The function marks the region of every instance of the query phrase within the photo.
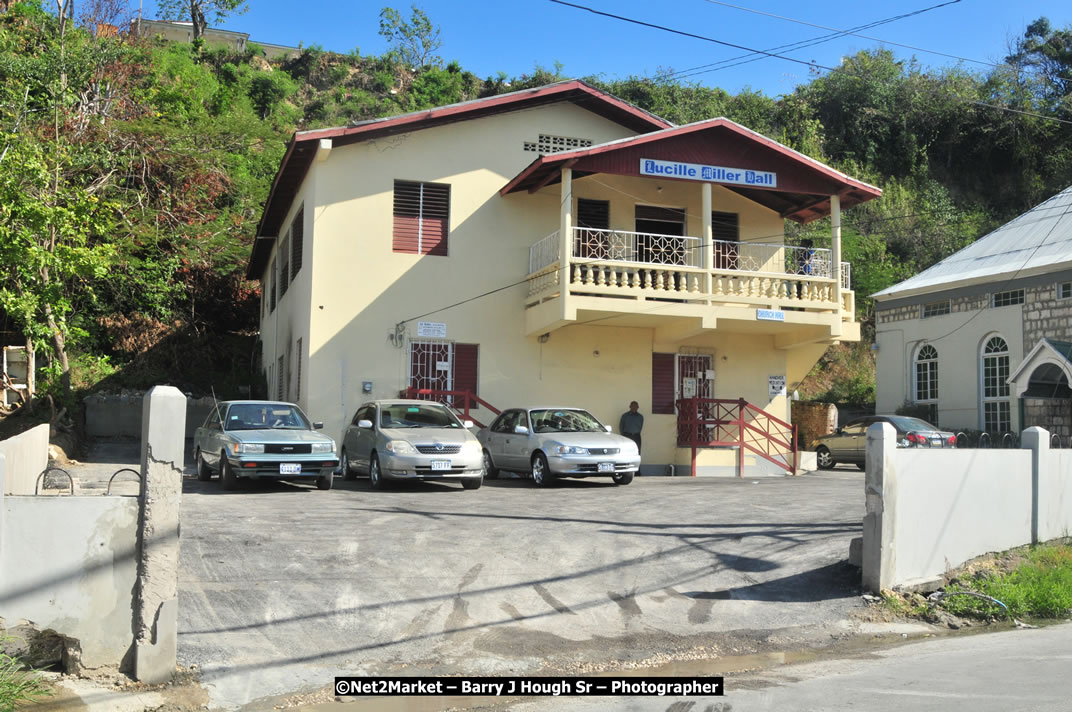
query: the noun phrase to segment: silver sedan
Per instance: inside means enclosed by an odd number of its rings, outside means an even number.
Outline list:
[[[218,403],[195,433],[195,455],[198,479],[204,481],[211,479],[214,472],[218,473],[225,489],[235,489],[239,479],[314,480],[320,490],[332,489],[334,471],[338,465],[335,442],[329,437],[314,431],[323,427],[322,423],[311,423],[295,404],[269,401],[228,401]]]
[[[483,449],[486,476],[495,477],[498,470],[530,473],[535,485],[546,486],[558,477],[584,478],[606,476],[622,486],[631,482],[639,467],[641,459],[635,441],[611,432],[611,426],[605,426],[584,409],[551,407],[547,408],[517,408],[504,411],[493,423],[478,434]]]
[[[435,402],[416,400],[380,400],[364,404],[355,413],[342,438],[341,468],[348,480],[357,472],[367,473],[373,489],[380,489],[386,480],[443,480],[460,482],[466,490],[481,487],[484,475],[480,444],[470,430],[471,421],[462,422],[445,406]]]

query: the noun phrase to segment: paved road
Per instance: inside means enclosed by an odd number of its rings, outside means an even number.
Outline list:
[[[625,488],[601,481],[568,481],[549,489],[536,489],[524,480],[489,481],[478,492],[440,484],[421,484],[380,492],[370,491],[364,481],[342,482],[329,492],[285,484],[255,484],[233,494],[188,476],[182,502],[179,663],[199,665],[214,704],[235,707],[263,697],[328,685],[335,674],[482,674],[583,673],[610,665],[659,666],[667,661],[805,647],[846,633],[845,619],[858,605],[858,572],[845,564],[850,539],[861,534],[863,484],[859,472],[833,472],[792,478],[733,479],[639,478]]]
[[[514,712],[541,712],[566,709],[575,712],[593,712],[610,708],[642,712],[723,712],[766,712],[789,710],[797,712],[866,710],[870,712],[902,712],[906,710],[941,710],[945,712],[1007,712],[1011,710],[1030,710],[1034,712],[1066,712],[1072,692],[1072,625],[1066,624],[1033,630],[1017,630],[942,638],[874,651],[865,656],[773,668],[757,676],[725,676],[726,691],[723,697],[661,698],[581,698],[557,699],[539,698],[502,705]]]

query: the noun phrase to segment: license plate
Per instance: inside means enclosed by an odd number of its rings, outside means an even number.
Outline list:
[[[442,460],[432,460],[431,463],[431,470],[435,471],[448,470],[451,468],[451,462]]]
[[[614,472],[615,468],[614,463],[605,462],[603,463],[598,463],[598,472]]]
[[[279,470],[280,474],[301,474],[301,464],[289,464],[285,463],[279,465]]]
[[[943,440],[940,438],[935,438],[931,440],[932,444],[932,447],[942,447],[943,445]]]

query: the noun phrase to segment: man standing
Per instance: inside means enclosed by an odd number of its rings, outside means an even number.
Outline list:
[[[641,434],[644,418],[638,411],[639,406],[636,401],[632,401],[629,406],[629,410],[621,415],[619,426],[619,430],[622,435],[633,440],[637,445],[639,453],[641,446]]]

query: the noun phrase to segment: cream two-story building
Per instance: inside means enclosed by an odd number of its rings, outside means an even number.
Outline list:
[[[880,191],[724,118],[678,127],[579,81],[567,82],[350,126],[297,133],[291,140],[267,201],[246,275],[262,283],[261,339],[269,396],[294,400],[336,436],[366,399],[395,397],[408,387],[472,393],[497,408],[534,404],[581,405],[617,429],[618,417],[636,399],[644,416],[644,472],[665,472],[668,465],[688,463],[677,404],[682,397],[739,400],[788,421],[788,395],[830,344],[859,339],[848,265],[840,261],[840,209],[880,196]],[[785,245],[785,220],[806,221],[833,216],[829,249]],[[707,449],[703,465],[733,465],[733,455]],[[484,404],[469,414],[486,425],[494,416]],[[727,440],[708,428],[707,440]]]

